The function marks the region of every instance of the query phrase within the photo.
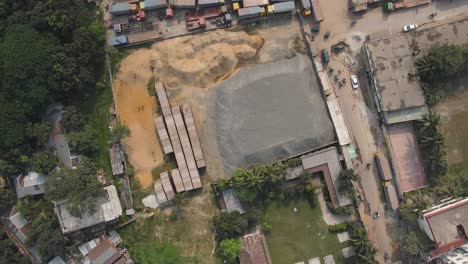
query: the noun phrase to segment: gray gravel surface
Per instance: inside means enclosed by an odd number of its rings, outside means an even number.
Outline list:
[[[298,54],[295,58],[245,67],[232,77],[219,85],[211,97],[211,110],[207,122],[213,124],[217,140],[217,145],[223,161],[224,169],[228,174],[238,167],[248,167],[255,164],[273,162],[302,154],[335,141],[335,133],[324,102],[321,95],[310,60],[305,56]]]

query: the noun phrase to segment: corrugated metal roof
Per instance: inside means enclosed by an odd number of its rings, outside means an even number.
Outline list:
[[[121,14],[130,13],[131,11],[128,3],[115,3],[111,5],[111,11],[109,11],[113,14]]]
[[[230,213],[234,211],[237,211],[242,214],[245,213],[245,212],[239,199],[234,189],[232,188],[225,190],[222,193],[223,197],[226,207],[227,212]]]
[[[145,0],[144,3],[145,9],[154,9],[163,8],[167,7],[167,3],[166,0]]]
[[[18,198],[22,198],[27,196],[30,195],[34,195],[43,194],[45,191],[45,179],[46,179],[44,175],[36,172],[35,172],[30,171],[27,175],[21,175],[15,178],[15,185]]]

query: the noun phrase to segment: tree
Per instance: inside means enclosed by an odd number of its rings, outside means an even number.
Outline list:
[[[35,143],[31,145],[36,149],[43,149],[47,148],[47,144],[49,136],[51,132],[51,128],[49,124],[49,123],[42,121],[43,122],[33,123],[28,123],[27,126],[27,137]]]
[[[357,256],[361,262],[358,263],[374,263],[375,261],[374,259],[377,253],[377,251],[367,237],[365,229],[361,226],[355,224],[350,227],[350,233],[351,241],[356,251]]]
[[[241,235],[245,232],[248,227],[248,220],[244,217],[237,211],[229,213],[222,213],[218,215],[213,218],[213,224],[216,234],[219,239],[225,239],[237,237]]]
[[[13,205],[15,204],[16,197],[15,193],[12,189],[6,188],[0,188],[0,212],[5,210],[9,208]]]
[[[72,150],[77,152],[81,154],[92,156],[96,152],[98,147],[97,136],[97,131],[90,125],[86,125],[82,131],[72,132],[67,134],[67,139],[70,146]]]
[[[12,240],[10,240],[6,233],[1,228],[0,230],[0,248],[3,250],[0,250],[0,260],[4,263],[11,263],[26,264],[31,263],[30,259],[26,256],[21,254]]]
[[[412,204],[410,204],[412,208],[417,210],[420,212],[421,212],[425,209],[430,206],[431,203],[429,199],[426,194],[422,191],[416,191],[409,195],[408,198],[411,203]]]
[[[221,241],[218,247],[218,255],[224,259],[227,263],[231,263],[233,264],[237,263],[237,259],[239,255],[241,248],[241,243],[240,239],[226,239]]]
[[[357,176],[354,171],[353,169],[348,169],[340,171],[339,176],[339,183],[340,181],[339,191],[350,196],[351,196],[355,193],[353,182],[357,180]]]
[[[43,174],[49,174],[57,165],[57,160],[55,156],[48,150],[42,150],[44,151],[39,151],[34,153],[32,157],[28,160],[28,162],[32,170]]]
[[[56,49],[55,40],[43,34],[41,34],[28,25],[10,25],[0,45],[0,76],[2,80],[0,87],[1,94],[0,99],[0,124],[0,134],[2,134],[2,139],[0,142],[0,150],[5,150],[25,142],[25,133],[29,120],[41,113],[45,105],[49,99],[50,91],[56,89],[57,85],[55,81],[51,78],[49,73],[53,67],[50,58]]]
[[[86,116],[74,106],[67,106],[69,107],[65,107],[62,113],[62,121],[66,130],[67,133],[74,132],[78,132],[83,129],[86,123]]]
[[[119,142],[131,135],[131,131],[128,127],[128,126],[119,122],[112,128],[111,132],[111,136],[113,140]]]
[[[404,255],[408,257],[418,257],[423,255],[430,247],[432,243],[431,242],[429,238],[423,233],[419,231],[410,231],[403,239],[401,245],[401,250]]]
[[[467,60],[465,52],[463,46],[450,45],[444,44],[446,45],[436,46],[431,48],[427,55],[416,61],[416,66],[420,75],[426,80],[441,79],[445,79],[453,77],[462,73],[464,69]]]
[[[50,201],[68,200],[67,208],[72,215],[78,217],[86,213],[94,213],[95,211],[97,201],[103,194],[102,184],[98,181],[96,176],[97,168],[95,164],[85,157],[76,170],[71,170],[63,167],[60,171],[55,172],[48,176],[48,180],[46,183],[46,196]]]
[[[27,243],[30,245],[34,245],[38,247],[39,253],[44,260],[48,260],[58,255],[62,252],[64,248],[65,242],[60,231],[53,214],[43,212],[38,215],[31,223],[31,229],[29,233]]]

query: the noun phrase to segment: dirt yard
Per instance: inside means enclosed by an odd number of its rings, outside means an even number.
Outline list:
[[[149,188],[153,183],[151,170],[163,162],[163,155],[161,147],[156,134],[153,115],[156,104],[155,99],[147,92],[147,85],[152,75],[150,61],[151,49],[140,49],[133,52],[121,62],[120,70],[114,82],[115,92],[115,100],[118,113],[122,122],[130,128],[131,132],[131,136],[124,141],[129,162],[134,166],[136,174],[143,188]]]
[[[218,210],[216,206],[210,186],[211,181],[206,174],[203,178],[203,187],[204,191],[198,194],[196,193],[186,196],[187,203],[182,208],[177,217],[174,216],[175,207],[161,212],[166,222],[156,228],[157,237],[162,241],[169,241],[180,248],[183,256],[195,258],[189,263],[215,263],[215,240],[213,232],[211,230],[211,220]]]
[[[450,164],[459,163],[468,161],[468,135],[466,132],[468,129],[468,91],[460,92],[446,99],[437,106],[437,111],[441,114],[443,129],[447,136],[447,150],[448,160]]]
[[[147,86],[152,76],[161,80],[165,83],[171,103],[174,106],[186,100],[190,100],[193,94],[203,93],[200,88],[211,87],[234,74],[242,63],[254,59],[263,43],[262,38],[256,35],[250,35],[244,32],[214,31],[203,34],[173,39],[154,44],[150,49],[139,49],[131,53],[121,62],[119,72],[114,82],[116,96],[115,100],[120,118],[130,129],[132,133],[125,143],[129,161],[134,167],[138,178],[143,188],[150,187],[153,182],[151,170],[163,162],[163,153],[155,129],[153,115],[157,106],[156,99],[148,93]],[[196,104],[192,106],[198,127],[202,127],[203,113],[203,107]]]

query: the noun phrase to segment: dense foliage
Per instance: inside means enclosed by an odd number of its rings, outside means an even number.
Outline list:
[[[20,253],[17,248],[13,241],[9,239],[7,235],[3,230],[4,229],[0,229],[0,257],[1,263],[11,263],[26,264],[31,263],[31,262],[28,257],[25,256]]]
[[[354,171],[353,169],[348,169],[340,171],[339,176],[339,184],[340,182],[339,190],[340,192],[345,194],[349,196],[350,197],[354,197],[355,190],[354,187],[353,182],[357,180],[357,176]]]
[[[67,207],[71,214],[75,216],[80,216],[86,213],[95,213],[97,199],[103,195],[102,184],[97,180],[96,173],[97,169],[96,164],[88,159],[84,158],[81,162],[77,169],[73,170],[64,168],[49,175],[46,184],[47,191],[46,196],[49,199],[53,201],[68,200],[68,205]]]
[[[417,229],[415,231],[411,231],[406,235],[402,241],[401,246],[401,250],[407,260],[411,262],[415,262],[419,260],[423,259],[424,254],[429,250],[433,243],[425,234]]]
[[[357,224],[353,224],[350,228],[350,233],[351,241],[355,249],[357,258],[360,261],[357,263],[366,263],[370,264],[372,263],[376,263],[375,258],[377,251],[371,241],[367,237],[365,229],[361,226]]]
[[[228,264],[233,264],[237,263],[237,259],[239,255],[241,248],[241,243],[240,239],[226,239],[221,241],[218,247],[218,255],[224,259]]]
[[[244,234],[247,229],[249,225],[248,220],[245,216],[241,215],[238,211],[236,211],[229,213],[223,213],[214,217],[213,220],[213,225],[217,236],[220,240],[233,238],[238,237]]]
[[[449,92],[446,83],[455,77],[462,75],[468,68],[468,44],[459,46],[455,45],[446,45],[436,46],[430,49],[428,54],[416,61],[416,65],[422,84],[426,99],[427,104],[432,107],[443,97]]]
[[[38,131],[50,134],[50,127],[39,127],[48,103],[59,100],[67,104],[72,104],[76,102],[76,98],[82,98],[94,90],[96,82],[100,78],[104,60],[104,39],[102,22],[95,20],[95,7],[83,0],[50,0],[46,1],[34,0],[22,0],[18,1],[2,0],[0,4],[0,91],[0,132],[2,136],[0,143],[0,161],[15,167],[13,175],[28,169],[39,169],[46,173],[53,167],[51,158],[44,148],[45,141],[39,142],[35,137],[35,127],[46,128]],[[5,171],[0,165],[0,175],[12,176],[10,171]],[[25,159],[33,164],[24,164]],[[42,153],[34,155],[37,151]]]

